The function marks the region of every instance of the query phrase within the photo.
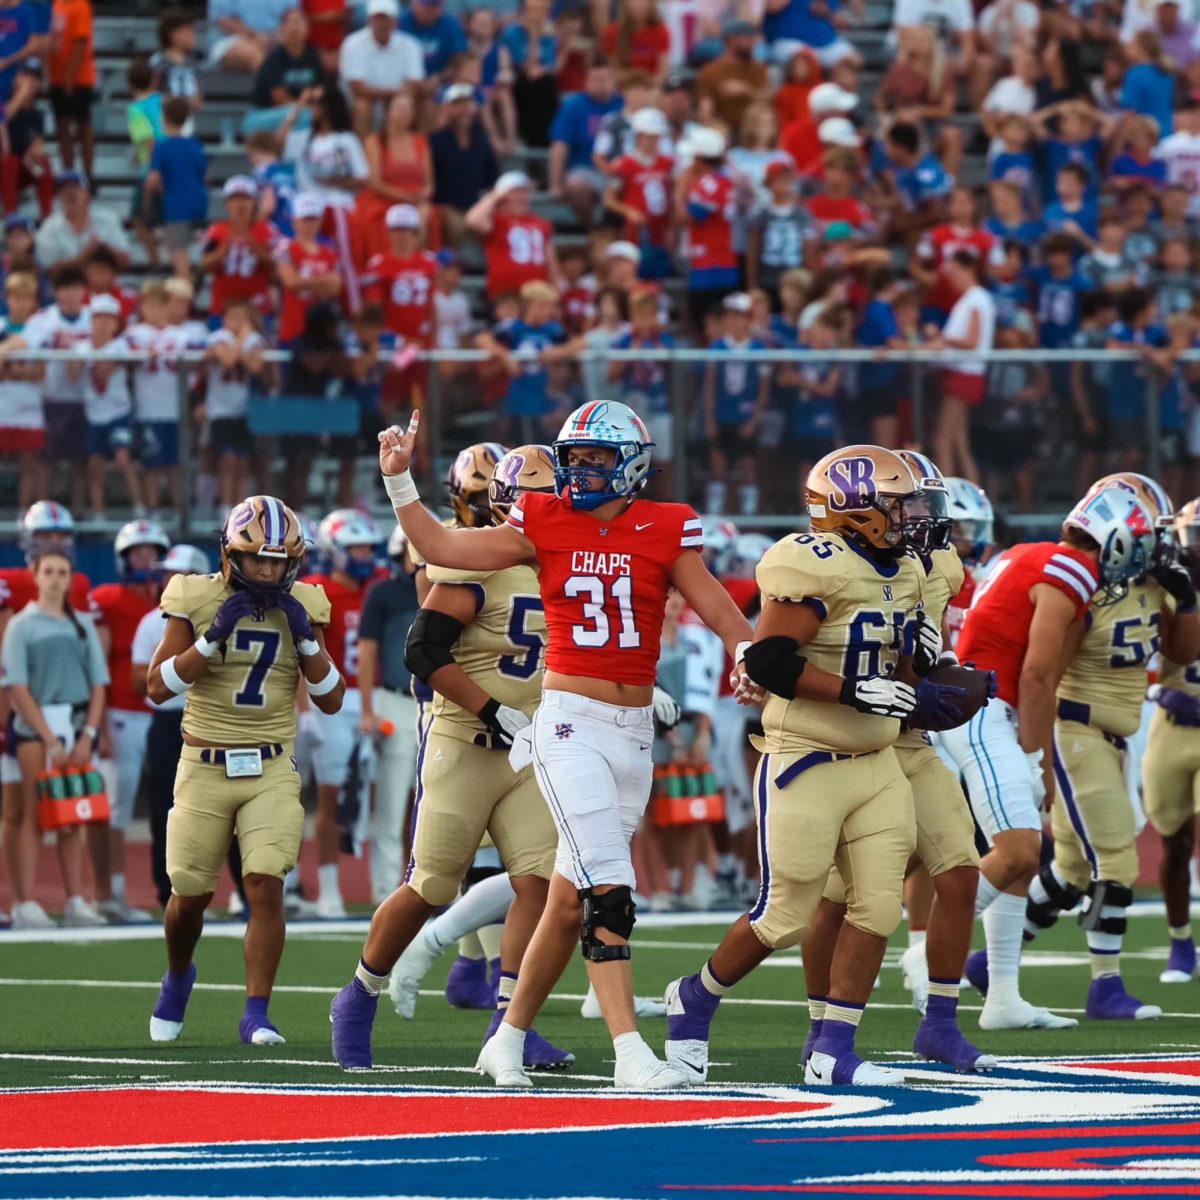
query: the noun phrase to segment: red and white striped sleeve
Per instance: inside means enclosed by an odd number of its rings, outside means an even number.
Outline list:
[[[680,550],[693,550],[703,552],[703,531],[700,519],[691,508],[686,508],[681,530]]]
[[[519,496],[510,509],[507,520],[507,522],[523,534],[526,534],[525,521],[525,514],[523,502],[523,497]]]
[[[1089,606],[1099,583],[1098,570],[1095,564],[1082,556],[1076,556],[1062,550],[1057,550],[1049,557],[1043,569],[1044,582],[1056,587],[1076,603],[1078,609],[1081,613]]]

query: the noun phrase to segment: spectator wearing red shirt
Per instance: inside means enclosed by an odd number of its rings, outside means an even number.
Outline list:
[[[808,97],[807,113],[783,127],[779,147],[791,156],[800,174],[817,174],[823,151],[818,128],[826,118],[852,112],[858,104],[858,97],[834,83],[822,83],[812,89]]]
[[[437,273],[437,261],[434,255],[422,246],[420,213],[413,205],[399,204],[389,209],[385,217],[389,246],[388,251],[374,256],[368,261],[364,281],[368,301],[382,304],[385,326],[407,345],[425,348],[432,346],[434,338],[434,290]]]
[[[604,31],[602,39],[603,54],[621,69],[635,68],[646,71],[660,83],[665,77],[669,68],[670,32],[658,13],[655,0],[625,0],[620,20],[611,22]]]
[[[805,46],[795,51],[786,67],[784,81],[772,97],[780,130],[786,130],[789,125],[808,116],[811,94],[822,81],[822,72],[819,60],[813,52]]]
[[[529,177],[520,171],[509,171],[500,176],[492,190],[472,207],[466,215],[466,226],[484,241],[488,298],[492,300],[506,292],[519,292],[523,284],[532,280],[551,281],[558,279],[559,271],[552,242],[553,230],[551,223],[531,212],[533,186]]]
[[[272,232],[267,222],[256,217],[257,185],[249,176],[238,175],[230,178],[223,187],[226,220],[215,223],[204,236],[201,266],[203,271],[212,273],[211,308],[213,313],[220,314],[229,300],[238,299],[249,301],[262,311],[270,307],[269,291],[272,279]]]
[[[827,152],[824,159],[824,171],[819,183],[820,190],[809,198],[807,204],[809,214],[817,224],[820,233],[831,224],[844,222],[859,234],[871,234],[877,227],[877,221],[871,210],[863,201],[853,194],[860,178],[858,154],[854,150],[836,149]]]
[[[340,46],[345,37],[350,16],[346,0],[303,0],[302,8],[310,23],[309,43],[319,51],[323,68],[328,75],[337,73]]]
[[[341,294],[342,280],[337,268],[338,258],[336,248],[318,236],[326,208],[323,198],[316,193],[301,193],[294,201],[293,212],[294,237],[280,242],[275,252],[275,265],[282,291],[279,337],[281,345],[286,346],[303,333],[306,310],[314,303],[322,299],[333,300]]]
[[[116,298],[121,307],[122,320],[127,323],[132,319],[138,307],[139,299],[136,292],[120,284],[117,274],[120,268],[118,260],[109,247],[99,244],[88,255],[83,264],[89,297],[105,293]]]
[[[688,303],[693,329],[700,330],[708,312],[721,304],[725,296],[739,289],[741,282],[739,260],[733,244],[733,223],[739,206],[738,187],[725,170],[726,138],[719,130],[699,126],[691,133],[689,141],[695,164],[693,180],[685,193],[685,213],[688,224]]]
[[[925,308],[937,312],[926,314],[932,319],[943,321],[958,300],[960,293],[951,281],[946,266],[956,253],[963,252],[971,255],[981,266],[987,262],[988,254],[997,239],[979,226],[974,198],[968,188],[956,187],[949,196],[948,207],[949,222],[932,227],[923,237],[909,265],[910,274],[925,287]]]
[[[642,252],[641,274],[644,278],[659,279],[670,273],[671,219],[671,193],[674,159],[661,152],[662,139],[670,133],[666,117],[656,108],[643,108],[632,115],[631,124],[634,134],[634,150],[616,160],[609,167],[610,183],[604,198],[605,208],[626,219],[625,238],[639,246]]]

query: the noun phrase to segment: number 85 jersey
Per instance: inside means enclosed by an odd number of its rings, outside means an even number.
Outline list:
[[[510,510],[509,520],[536,548],[548,639],[545,667],[548,671],[639,686],[654,684],[671,570],[677,558],[687,550],[702,550],[701,521],[690,506],[637,499],[614,519],[604,523],[553,494],[528,492]]]
[[[224,656],[218,651],[186,697],[182,728],[190,736],[222,746],[293,741],[296,731],[296,692],[300,676],[299,659],[284,613],[271,608],[261,615],[241,618],[227,642]],[[160,607],[165,616],[188,620],[196,637],[207,631],[223,602],[235,592],[219,574],[172,577],[161,596]],[[328,626],[331,608],[323,589],[296,582],[290,592],[302,604],[314,626]]]

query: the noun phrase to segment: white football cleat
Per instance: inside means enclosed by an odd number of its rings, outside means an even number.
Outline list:
[[[928,968],[925,943],[923,941],[906,948],[901,955],[899,963],[903,976],[905,987],[912,992],[912,1002],[915,1009],[924,1016],[926,1011],[928,996]]]
[[[388,992],[397,1013],[405,1019],[410,1020],[414,1017],[416,1004],[420,987],[432,965],[441,954],[442,948],[431,940],[430,927],[427,923],[418,933],[396,962],[389,979]]]
[[[286,1045],[286,1039],[279,1031],[271,1027],[260,1027],[253,1032],[250,1041],[254,1045]]]
[[[640,1019],[663,1018],[667,1012],[666,1005],[658,999],[644,996],[634,996],[635,1016]],[[583,1019],[598,1020],[604,1017],[594,989],[590,985],[582,1003],[580,1012]]]
[[[155,1042],[172,1042],[178,1039],[181,1035],[184,1023],[180,1021],[174,1021],[156,1017],[152,1015],[149,1020],[149,1029],[151,1040]]]
[[[347,916],[343,898],[340,894],[318,896],[316,903],[316,916],[320,919],[343,919]]]
[[[614,1089],[634,1092],[649,1091],[682,1090],[691,1086],[691,1078],[680,1069],[668,1062],[658,1059],[646,1045],[643,1052],[618,1059],[614,1071]]]
[[[990,1031],[1012,1029],[1065,1029],[1078,1027],[1078,1019],[1058,1015],[1047,1009],[1035,1006],[1019,997],[1014,1000],[993,1002],[990,992],[981,1011],[979,1022],[981,1029]]]
[[[877,1087],[902,1085],[905,1081],[904,1075],[900,1072],[865,1061],[860,1060],[852,1075],[849,1086]],[[833,1056],[826,1053],[814,1051],[805,1064],[805,1086],[828,1087],[836,1086],[834,1080],[834,1072],[837,1060]]]
[[[476,1071],[480,1074],[490,1076],[499,1088],[530,1088],[534,1086],[523,1065],[524,1035],[519,1038],[501,1035],[498,1030],[483,1046],[476,1063]]]
[[[1159,983],[1170,984],[1191,983],[1196,977],[1195,973],[1169,968],[1160,973],[1159,979]]]

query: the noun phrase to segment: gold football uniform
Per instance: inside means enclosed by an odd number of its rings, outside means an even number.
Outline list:
[[[847,706],[770,695],[763,713],[764,737],[755,741],[764,752],[755,779],[763,886],[749,920],[758,938],[775,949],[800,943],[835,862],[847,886],[847,919],[861,929],[888,937],[900,920],[902,880],[915,843],[912,792],[892,748],[899,734],[899,720],[859,713]],[[876,675],[894,668],[902,655],[905,626],[925,597],[926,577],[918,561],[904,556],[883,566],[836,532],[785,537],[765,554],[755,574],[764,599],[811,605],[823,619],[815,637],[800,650],[811,665],[851,678]]]
[[[489,834],[510,876],[552,877],[557,838],[553,822],[530,765],[515,773],[509,765],[507,749],[476,716],[435,692],[431,722],[419,753],[413,852],[406,880],[429,904],[444,905],[454,898],[483,837]],[[495,700],[532,716],[540,701],[546,629],[537,576],[530,566],[517,566],[488,574],[428,566],[429,581],[470,588],[476,596],[476,613],[453,648],[454,661]]]
[[[1151,719],[1143,762],[1144,807],[1149,821],[1160,835],[1169,837],[1200,812],[1200,729],[1182,727],[1173,723],[1163,709],[1157,707]],[[1180,690],[1200,699],[1200,661],[1184,666],[1162,657],[1159,678],[1162,687]]]
[[[1054,740],[1055,773],[1060,797],[1051,810],[1056,863],[1070,883],[1084,891],[1095,878],[1132,886],[1138,875],[1134,813],[1124,775],[1125,739],[1136,732],[1141,722],[1149,661],[1158,650],[1164,593],[1160,585],[1149,579],[1132,583],[1126,596],[1111,605],[1093,605],[1086,616],[1087,629],[1060,682]]]
[[[185,733],[219,747],[257,747],[262,757],[258,774],[238,775],[226,750],[184,746],[176,774],[173,805],[167,826],[167,868],[174,892],[187,897],[212,892],[236,830],[245,872],[283,878],[297,861],[303,826],[300,786],[292,745],[296,730],[296,690],[301,678],[298,654],[283,612],[270,608],[260,618],[242,617],[227,641],[224,655],[218,652],[187,694],[182,725]],[[197,637],[207,631],[222,603],[235,591],[218,575],[176,575],[168,582],[159,604],[165,615],[188,620]],[[295,582],[290,593],[302,603],[314,626],[329,624],[330,605],[322,589]]]

